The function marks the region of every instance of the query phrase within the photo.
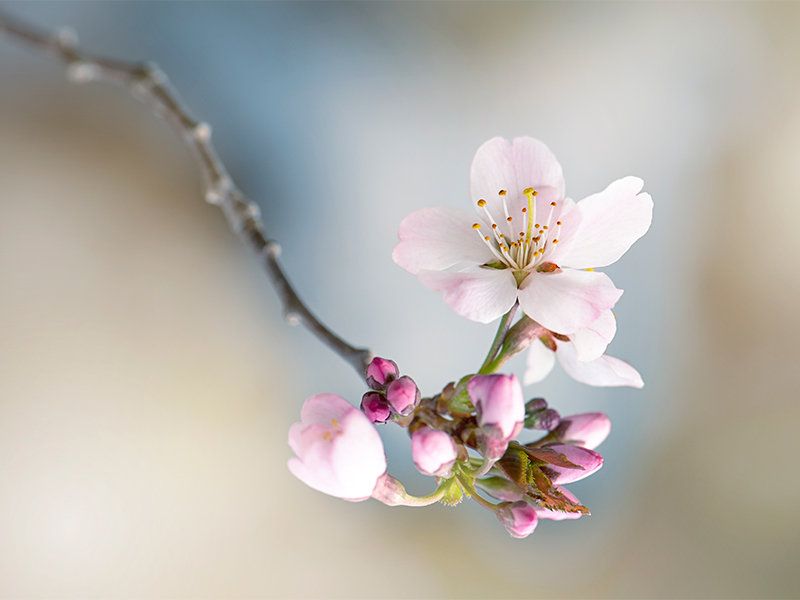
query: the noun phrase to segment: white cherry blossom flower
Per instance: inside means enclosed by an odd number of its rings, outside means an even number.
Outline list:
[[[524,137],[512,141],[493,137],[478,149],[471,169],[471,195],[479,215],[448,208],[430,208],[416,211],[402,221],[393,257],[396,263],[418,277],[424,284],[443,293],[444,300],[460,315],[479,322],[489,323],[504,314],[518,301],[525,313],[547,329],[568,335],[588,327],[614,306],[622,293],[605,274],[590,270],[614,263],[649,227],[652,216],[652,199],[642,192],[643,181],[631,176],[612,182],[605,190],[576,203],[566,198],[562,168],[548,147],[536,139]]]

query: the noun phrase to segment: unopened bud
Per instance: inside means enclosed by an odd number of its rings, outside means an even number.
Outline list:
[[[386,391],[386,397],[389,403],[394,410],[401,415],[407,415],[411,413],[419,402],[421,398],[420,392],[414,381],[409,376],[403,376],[390,382]]]
[[[607,437],[610,433],[611,423],[609,419],[605,414],[597,412],[598,413],[586,413],[564,417],[561,421],[562,426],[558,433],[561,441],[578,445],[592,450],[599,446]]]
[[[456,447],[450,435],[442,431],[431,429],[427,427],[422,427],[414,432],[411,436],[413,461],[418,470],[425,475],[442,477],[449,473],[457,457]]]
[[[472,378],[467,387],[468,393],[478,413],[478,422],[481,428],[490,436],[506,442],[514,438],[521,429],[525,416],[525,409],[521,386],[515,375],[479,375]]]
[[[375,357],[368,365],[366,371],[366,380],[370,388],[381,390],[391,381],[395,379],[399,374],[399,370],[397,364],[391,360],[379,357]]]
[[[548,408],[535,413],[529,417],[526,417],[525,424],[526,428],[548,431],[551,431],[555,429],[559,426],[561,419],[560,415],[555,409]]]
[[[391,409],[385,398],[380,394],[376,392],[368,392],[362,396],[361,406],[361,410],[372,423],[384,423],[391,417]]]
[[[517,538],[524,538],[530,535],[535,529],[538,523],[538,516],[534,507],[524,501],[519,501],[511,503],[506,503],[500,506],[496,513],[498,519],[512,537]]]

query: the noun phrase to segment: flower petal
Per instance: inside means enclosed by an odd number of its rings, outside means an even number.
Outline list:
[[[549,148],[543,143],[531,137],[519,137],[511,141],[500,137],[496,137],[486,141],[477,151],[471,167],[471,193],[473,202],[483,199],[487,200],[489,209],[498,224],[506,218],[498,192],[503,189],[507,191],[505,198],[510,214],[515,220],[521,217],[520,211],[527,201],[522,191],[530,186],[537,191],[537,207],[543,210],[552,201],[558,202],[563,198],[565,185],[561,166]]]
[[[562,467],[554,464],[547,464],[546,469],[555,473],[551,479],[554,484],[562,485],[578,481],[590,476],[602,467],[604,461],[602,456],[598,453],[592,450],[577,446],[561,444],[555,444],[547,447],[565,456],[571,462],[579,467],[578,469]]]
[[[510,310],[517,298],[517,288],[513,273],[508,269],[498,269],[479,267],[475,267],[461,271],[421,271],[418,276],[423,283],[432,289],[443,292],[443,298],[457,313],[469,319],[484,323],[491,322]]]
[[[521,307],[527,315],[549,330],[568,335],[588,326],[595,321],[606,311],[612,308],[622,294],[622,290],[616,288],[608,276],[602,273],[569,269],[563,269],[552,273],[533,272],[525,279],[519,291],[519,299]]]
[[[644,384],[640,375],[631,365],[617,358],[604,355],[592,361],[583,362],[578,359],[577,352],[571,344],[559,344],[556,354],[564,371],[574,379],[582,383],[599,387],[622,386],[642,388]]]
[[[578,360],[583,361],[590,361],[602,356],[608,345],[613,339],[617,329],[616,320],[612,312],[609,310],[602,313],[601,316],[588,326],[577,331],[570,335],[571,341],[576,351]]]
[[[441,207],[421,209],[410,214],[400,224],[398,235],[400,241],[394,248],[392,256],[395,263],[413,274],[417,274],[421,270],[443,270],[457,265],[480,264],[494,260],[494,255],[471,227],[476,220],[473,215],[465,211]]]
[[[555,353],[537,339],[532,342],[528,351],[525,374],[523,379],[526,386],[543,380],[551,371],[555,363]]]
[[[557,261],[559,265],[580,269],[585,268],[606,266],[615,262],[630,248],[632,244],[646,233],[652,221],[653,202],[649,194],[640,192],[643,186],[643,181],[636,177],[626,177],[612,182],[604,191],[591,195],[577,203],[577,210],[582,214],[577,229],[573,232],[562,232]]]

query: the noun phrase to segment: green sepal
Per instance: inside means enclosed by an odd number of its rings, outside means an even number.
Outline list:
[[[440,503],[450,507],[458,505],[464,498],[465,493],[462,487],[456,477],[452,477],[440,485],[445,492],[440,500]]]

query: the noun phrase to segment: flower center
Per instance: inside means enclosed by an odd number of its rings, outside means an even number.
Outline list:
[[[343,433],[339,420],[333,417],[330,421],[330,427],[325,430],[322,434],[322,438],[327,442],[330,442]]]
[[[507,190],[498,190],[498,202],[502,202],[502,213],[505,217],[505,223],[502,227],[495,220],[488,207],[487,199],[479,199],[476,204],[486,215],[488,226],[491,230],[491,236],[483,229],[486,224],[474,223],[472,227],[503,266],[520,273],[522,279],[543,261],[547,251],[558,243],[562,224],[561,220],[552,221],[557,202],[551,201],[546,209],[547,215],[537,215],[536,189],[529,187],[521,191],[526,200],[526,204],[520,208],[518,214],[514,215],[509,212],[507,200]]]

